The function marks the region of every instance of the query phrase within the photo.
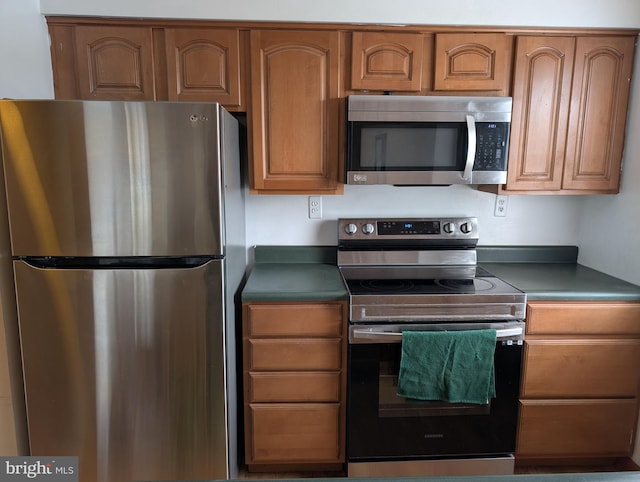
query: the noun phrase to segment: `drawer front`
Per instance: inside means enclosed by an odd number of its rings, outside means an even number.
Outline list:
[[[637,404],[635,400],[569,400],[563,401],[537,400],[535,401],[521,401],[518,439],[516,456],[533,456],[537,457],[558,456],[580,457],[587,456],[630,456],[637,411]]]
[[[300,373],[273,373],[251,372],[249,376],[249,402],[340,402],[341,380],[339,372],[323,373],[304,372]]]
[[[342,343],[340,339],[318,339],[309,338],[305,339],[259,339],[247,340],[248,352],[248,371],[283,371],[312,370],[316,371],[337,370],[341,368],[342,351],[341,349]]]
[[[608,302],[582,302],[578,303],[568,302],[540,302],[532,301],[527,304],[526,325],[526,334],[575,334],[640,335],[640,303]]]
[[[249,408],[249,420],[252,436],[248,442],[247,453],[247,464],[274,463],[335,463],[344,461],[343,447],[340,441],[340,412],[338,404],[251,404]]]
[[[285,336],[290,337],[334,337],[342,335],[344,322],[343,303],[294,304],[265,303],[267,304],[245,304],[246,337],[268,337],[272,336],[279,337]]]
[[[547,397],[581,398],[585,397],[598,398],[637,397],[640,375],[640,340],[632,339],[609,340],[605,339],[591,340],[526,340],[524,353],[525,359],[523,375],[522,396],[542,398]]]

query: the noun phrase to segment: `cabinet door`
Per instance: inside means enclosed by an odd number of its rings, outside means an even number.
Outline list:
[[[423,44],[423,34],[378,32],[353,32],[352,37],[351,88],[355,90],[412,91],[420,91],[422,74]]]
[[[153,44],[152,31],[149,27],[99,26],[79,25],[75,27],[76,51],[78,75],[78,94],[81,99],[118,100],[154,100],[155,94],[153,72]]]
[[[516,457],[552,457],[556,456],[575,457],[601,457],[630,456],[637,413],[637,404],[635,399],[630,400],[530,400],[521,402]]]
[[[635,37],[579,37],[577,41],[569,124],[569,131],[563,185],[564,189],[597,190],[608,192],[618,192],[622,153],[635,41]]]
[[[257,191],[292,193],[330,193],[342,188],[338,181],[340,153],[339,134],[339,33],[331,31],[269,31],[253,30],[251,34],[252,104],[250,119],[253,157],[250,169],[252,188]]]
[[[167,66],[168,100],[187,101],[210,101],[219,102],[228,108],[242,106],[239,43],[239,31],[235,29],[213,29],[167,28],[165,32]]]
[[[511,49],[510,37],[501,33],[444,33],[436,35],[435,46],[434,89],[448,91],[452,90],[471,91],[500,91],[506,94],[509,77],[509,61]]]
[[[570,37],[518,37],[517,42],[513,89],[513,103],[510,139],[507,190],[561,190],[568,119],[575,40]]]

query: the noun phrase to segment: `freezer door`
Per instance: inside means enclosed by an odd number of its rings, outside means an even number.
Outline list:
[[[7,187],[11,237],[14,256],[172,256],[221,254],[222,196],[221,155],[238,156],[235,152],[222,152],[220,105],[162,102],[45,101],[6,101],[0,101],[2,149]],[[225,116],[225,124],[236,122],[229,116]],[[224,146],[235,151],[239,146]]]
[[[14,263],[16,282],[31,454],[35,456],[79,455],[80,480],[102,482],[142,480],[224,479],[228,477],[225,411],[225,364],[222,269],[224,261],[215,260],[197,268],[183,269],[93,270],[38,269],[19,261]]]

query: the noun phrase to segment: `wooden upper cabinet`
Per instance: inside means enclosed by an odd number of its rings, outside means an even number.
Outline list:
[[[422,79],[422,70],[424,35],[417,33],[369,32],[352,32],[351,84],[351,90],[414,91],[420,91]]]
[[[510,57],[511,51],[511,37],[504,33],[443,33],[435,35],[434,91],[498,91],[506,96],[508,90]]]
[[[75,50],[77,58],[78,92],[80,99],[124,100],[154,100],[153,49],[152,29],[148,27],[126,26],[93,26],[77,25],[75,29]]]
[[[517,39],[513,94],[513,113],[511,131],[507,191],[523,191],[575,193],[614,193],[618,191],[635,37],[523,37]]]
[[[187,101],[212,101],[219,102],[228,108],[242,106],[240,67],[239,29],[187,28],[166,28],[165,33],[165,41],[167,69],[168,100]]]
[[[562,182],[571,87],[575,39],[571,37],[518,37],[516,44],[516,56],[514,74],[512,120],[510,136],[507,189],[536,190],[560,190]]]
[[[331,194],[343,189],[339,179],[340,146],[339,141],[339,68],[340,64],[339,35],[337,31],[301,31],[253,30],[250,38],[252,99],[249,119],[252,144],[252,162],[250,166],[251,186],[254,191],[292,193],[316,193]]]
[[[618,192],[622,155],[635,42],[635,37],[579,37],[577,41],[567,143],[566,163],[563,179],[563,188],[568,189],[593,190]]]

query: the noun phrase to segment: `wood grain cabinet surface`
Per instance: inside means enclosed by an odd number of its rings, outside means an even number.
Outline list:
[[[605,458],[631,456],[638,412],[638,392],[640,385],[640,302],[556,302],[530,301],[527,307],[526,330],[516,459],[521,461]]]
[[[463,32],[459,33],[437,33],[435,39],[434,91],[497,91],[507,96],[510,74],[510,60],[512,36],[502,33],[484,33]]]
[[[246,110],[244,88],[244,71],[241,56],[240,28],[207,28],[156,26],[148,23],[119,25],[97,23],[77,24],[49,17],[49,28],[56,99],[117,100],[149,101],[156,100],[207,102],[219,102],[231,111]]]
[[[369,32],[352,32],[351,68],[351,89],[356,90],[402,91],[420,92],[422,84],[422,74],[424,35],[419,33]]]
[[[247,112],[248,176],[252,194],[339,194],[344,193],[345,97],[365,91],[401,95],[482,95],[514,97],[508,160],[508,177],[505,186],[485,186],[481,189],[516,194],[609,194],[618,192],[634,53],[637,31],[609,29],[595,32],[587,29],[530,29],[483,27],[395,26],[373,26],[334,24],[90,18],[48,16],[55,95],[57,99],[216,101],[232,112]]]
[[[274,471],[278,468],[301,471],[339,468],[345,459],[346,385],[346,302],[306,303],[243,303],[243,381],[245,432],[245,459],[249,471]]]
[[[167,28],[164,30],[167,67],[168,99],[175,101],[200,101],[219,102],[229,110],[242,107],[244,99],[241,93],[240,58],[240,29],[192,28]]]
[[[340,70],[339,57],[339,33],[334,31],[296,31],[252,30],[250,43],[252,92],[250,129],[252,133],[252,160],[250,168],[250,183],[253,191],[269,193],[318,193],[331,194],[342,190],[343,186],[340,181],[339,102],[338,98]]]
[[[77,78],[78,94],[81,99],[112,100],[155,100],[153,64],[153,41],[151,28],[131,26],[76,26],[75,31],[75,50],[77,57]]]
[[[517,40],[513,88],[513,112],[506,191],[573,193],[614,193],[618,191],[635,37],[520,36]]]

